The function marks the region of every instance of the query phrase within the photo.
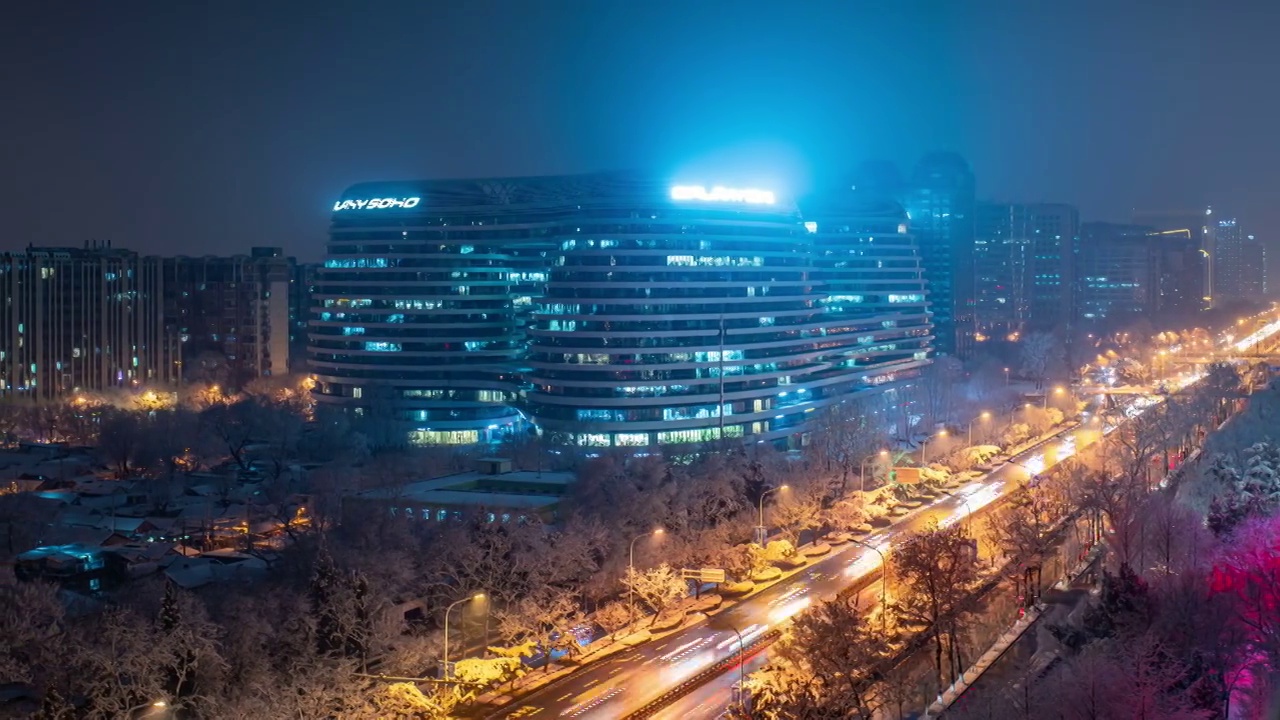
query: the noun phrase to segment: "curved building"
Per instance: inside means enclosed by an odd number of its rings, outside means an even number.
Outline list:
[[[318,277],[309,348],[320,400],[391,419],[415,443],[490,442],[532,420],[552,442],[588,447],[694,446],[725,437],[787,442],[804,433],[810,412],[851,392],[872,389],[924,360],[930,337],[919,263],[899,209],[834,202],[815,205],[816,228],[789,202],[769,191],[669,182],[641,174],[611,173],[574,176],[358,185],[335,204],[328,259]]]
[[[535,312],[529,347],[530,412],[542,428],[560,436],[565,443],[591,447],[695,444],[750,435],[763,440],[786,437],[801,430],[805,408],[777,402],[789,390],[803,396],[811,379],[820,369],[818,292],[811,277],[810,250],[796,207],[764,191],[678,186],[643,178],[600,176],[596,195],[583,201],[572,225],[564,229],[543,302]]]
[[[414,444],[462,444],[497,440],[503,432],[520,424],[518,358],[523,351],[524,317],[542,290],[556,213],[563,217],[569,210],[551,208],[528,187],[497,181],[434,181],[398,184],[378,183],[353,186],[335,203],[327,258],[316,278],[309,338],[309,361],[317,380],[316,399],[352,409],[357,414],[386,420],[391,433],[406,432]]]
[[[815,390],[823,398],[842,398],[853,392],[889,385],[913,376],[917,368],[927,363],[933,337],[924,276],[918,249],[909,229],[906,211],[897,203],[868,192],[843,192],[821,196],[803,204],[814,253],[814,277],[822,290],[822,344],[830,364],[823,387]]]

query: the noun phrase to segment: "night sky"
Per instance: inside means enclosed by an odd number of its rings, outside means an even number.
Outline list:
[[[1255,1],[951,2],[616,2],[581,0],[298,2],[123,2],[12,2],[1,21],[0,208],[7,220],[0,249],[111,239],[116,246],[164,254],[230,254],[257,245],[280,245],[307,261],[322,256],[328,209],[346,185],[369,180],[549,173],[647,167],[684,179],[767,184],[789,195],[874,156],[909,165],[929,149],[957,150],[975,166],[980,198],[1075,202],[1086,219],[1128,220],[1132,209],[1200,208],[1209,203],[1269,241],[1280,235],[1277,147],[1280,3]]]

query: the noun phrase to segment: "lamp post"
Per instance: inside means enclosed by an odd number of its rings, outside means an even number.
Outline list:
[[[881,602],[882,624],[882,634],[887,634],[887,558],[879,548],[857,539],[852,539],[854,543],[874,551],[880,556],[882,565],[882,583]]]
[[[745,712],[745,704],[744,700],[745,692],[745,646],[742,634],[736,627],[730,625],[730,629],[736,634],[739,641],[739,646],[738,650],[740,670],[739,688],[738,699],[739,710]]]
[[[765,489],[762,493],[759,500],[759,520],[758,529],[760,541],[759,544],[763,546],[766,535],[766,529],[764,523],[763,509],[764,499],[771,493],[787,489],[788,485],[784,484],[773,488]]]
[[[879,456],[882,457],[888,457],[889,453],[888,450],[880,450],[879,452],[869,455],[863,459],[860,468],[861,492],[865,494],[865,468],[866,462],[872,458]]]
[[[984,421],[991,419],[991,413],[987,411],[983,411],[977,420],[970,421],[968,428],[968,445],[973,446],[973,436],[972,432],[974,423],[979,420]]]
[[[1006,367],[1003,369],[1006,381],[1006,387],[1010,386],[1010,368]]]
[[[449,615],[452,609],[456,606],[467,602],[483,600],[485,596],[483,593],[476,593],[475,595],[456,601],[448,606],[446,610],[444,628],[443,670],[444,678],[448,679],[451,675],[449,663]]]
[[[634,547],[636,542],[641,539],[653,535],[662,535],[665,529],[660,527],[653,530],[637,536],[632,539],[629,546],[629,556],[628,573],[629,577],[634,575]],[[629,582],[628,589],[629,622],[634,623],[634,589]]]
[[[1044,410],[1048,408],[1048,401],[1050,394],[1047,388],[1043,396],[1043,402],[1042,406]],[[1065,393],[1064,387],[1058,386],[1053,389],[1053,395],[1061,395]]]
[[[929,438],[927,437],[922,446],[921,455],[921,464],[922,466],[926,464],[927,450],[929,442]],[[938,432],[937,437],[944,438],[948,436],[948,431],[944,428]]]

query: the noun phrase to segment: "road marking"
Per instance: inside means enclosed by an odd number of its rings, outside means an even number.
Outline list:
[[[611,675],[615,675],[620,672],[624,670],[625,668],[621,666],[614,668],[609,674]]]
[[[557,702],[561,702],[574,696],[576,694],[572,692],[566,694],[559,698],[557,698]]]
[[[598,678],[584,684],[583,688],[588,688],[599,683],[604,679]]]

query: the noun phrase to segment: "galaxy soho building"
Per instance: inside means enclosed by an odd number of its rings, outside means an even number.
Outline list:
[[[931,335],[918,256],[899,206],[869,205],[838,193],[801,204],[766,189],[747,189],[614,173],[574,176],[361,184],[351,188],[335,203],[327,259],[315,282],[309,351],[318,399],[391,424],[416,444],[494,442],[508,433],[538,431],[553,442],[589,447],[689,447],[727,437],[798,445],[819,409],[861,393],[890,389],[909,381],[927,359]]]

